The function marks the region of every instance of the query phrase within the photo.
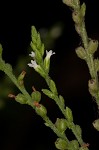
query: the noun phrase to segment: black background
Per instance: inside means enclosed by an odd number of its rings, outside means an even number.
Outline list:
[[[61,2],[61,0],[41,0],[35,0],[31,1],[26,1],[22,2],[18,1],[4,1],[0,2],[0,43],[2,43],[4,49],[3,56],[6,61],[10,63],[14,66],[16,62],[19,55],[26,55],[27,51],[31,38],[31,26],[35,25],[37,29],[44,28],[42,27],[48,28],[57,22],[62,22],[65,27],[63,33],[55,43],[54,50],[57,54],[51,57],[51,77],[55,80],[59,93],[64,96],[66,100],[66,104],[72,109],[74,116],[74,120],[75,124],[79,124],[82,128],[83,132],[83,137],[84,141],[90,144],[90,149],[94,150],[98,150],[99,146],[98,141],[99,133],[93,128],[92,123],[98,116],[96,104],[93,101],[88,91],[87,83],[90,78],[87,66],[84,61],[79,59],[76,55],[74,49],[81,43],[80,39],[75,30],[73,22],[71,17],[71,13],[70,9]],[[48,128],[43,124],[43,120],[38,116],[35,113],[32,109],[28,106],[21,105],[13,101],[7,100],[7,106],[2,110],[0,110],[0,150],[33,150],[50,150],[55,149],[54,142],[56,139],[56,135]],[[86,25],[88,36],[94,39],[99,39],[99,25],[98,21],[99,13],[99,6],[97,0],[86,0],[87,9],[86,14]],[[54,123],[57,118],[62,116],[54,102],[46,97],[44,97],[43,102],[46,106],[48,110],[48,114]],[[71,132],[67,131],[68,133],[68,137],[70,140],[75,139]],[[95,57],[99,56],[99,52],[97,52]]]

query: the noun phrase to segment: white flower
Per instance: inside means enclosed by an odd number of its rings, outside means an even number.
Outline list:
[[[31,63],[28,64],[29,67],[33,67],[35,69],[39,67],[39,64],[38,66],[35,60],[31,60]]]
[[[35,54],[32,50],[31,54],[28,55],[31,56],[33,59],[35,56]]]
[[[46,59],[50,59],[50,57],[54,54],[56,53],[51,50],[48,52],[46,49]]]

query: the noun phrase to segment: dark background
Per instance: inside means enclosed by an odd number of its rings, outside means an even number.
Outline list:
[[[64,26],[63,33],[55,42],[53,47],[53,51],[57,54],[51,57],[51,69],[50,73],[51,77],[55,80],[59,94],[63,95],[66,100],[66,104],[72,109],[74,117],[75,124],[79,124],[82,128],[83,132],[83,137],[84,141],[90,144],[90,150],[98,150],[99,146],[98,141],[99,133],[93,128],[92,123],[98,116],[97,107],[90,95],[88,91],[87,83],[90,78],[87,66],[84,61],[78,58],[75,53],[75,48],[81,44],[80,39],[75,30],[73,22],[71,17],[71,13],[70,9],[59,0],[41,0],[35,0],[31,1],[26,1],[22,2],[18,1],[4,1],[0,2],[0,43],[2,43],[4,50],[3,54],[3,58],[8,62],[14,67],[19,56],[28,54],[27,50],[31,40],[31,26],[35,25],[38,30],[41,28],[50,28],[54,23],[61,22]],[[56,135],[48,128],[43,124],[43,120],[38,116],[35,113],[31,107],[18,104],[17,102],[11,101],[7,98],[6,103],[4,108],[0,110],[0,150],[33,150],[50,150],[55,149],[54,143],[56,139]],[[86,0],[87,9],[86,14],[86,26],[89,37],[95,39],[99,40],[99,24],[98,19],[99,15],[99,6],[97,0]],[[47,107],[49,116],[54,123],[57,117],[63,117],[62,115],[53,101],[44,96],[43,97],[42,103]],[[37,74],[37,78],[33,82],[38,89],[41,89],[43,85],[45,86],[44,81]],[[74,137],[71,132],[67,131],[68,138],[71,140],[75,138]],[[27,82],[32,76],[27,74]],[[96,54],[96,57],[99,56],[99,50]]]

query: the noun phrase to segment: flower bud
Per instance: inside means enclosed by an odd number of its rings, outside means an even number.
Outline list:
[[[73,150],[78,150],[79,148],[79,144],[77,140],[73,140],[71,141],[70,142],[68,148],[68,149]]]
[[[64,150],[68,149],[68,147],[67,149],[68,145],[67,141],[64,140],[60,138],[57,138],[56,142],[55,143],[56,148],[60,150]]]
[[[96,40],[90,40],[88,47],[88,51],[90,54],[94,54],[96,51],[98,47],[98,41]]]
[[[80,13],[78,12],[73,11],[72,16],[73,20],[76,24],[80,24],[82,20]]]
[[[35,110],[36,112],[36,113],[42,117],[42,118],[46,116],[47,114],[47,110],[41,103],[38,107],[37,106]]]
[[[23,83],[24,81],[23,80],[25,76],[26,72],[25,71],[21,71],[23,72],[19,75],[18,79],[18,83],[21,85],[25,84]]]
[[[39,91],[35,91],[33,92],[32,92],[31,96],[33,100],[33,101],[40,102],[41,98],[41,93]]]
[[[71,109],[68,107],[66,107],[65,114],[68,121],[73,122],[73,117]]]
[[[27,100],[23,94],[19,93],[15,98],[15,100],[21,104],[26,104]]]
[[[84,48],[80,46],[80,47],[77,48],[76,51],[77,56],[82,59],[86,59],[86,52]]]
[[[60,119],[58,117],[55,123],[55,125],[59,131],[63,133],[63,131],[64,133],[67,128],[67,124],[65,119]]]
[[[93,96],[95,96],[95,95],[98,91],[98,87],[97,83],[95,79],[92,79],[88,81],[88,85],[90,94]]]
[[[93,124],[94,128],[98,131],[99,131],[99,119],[98,119],[94,121]]]

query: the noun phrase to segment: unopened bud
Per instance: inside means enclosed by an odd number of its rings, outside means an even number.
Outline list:
[[[99,119],[98,119],[94,121],[93,124],[94,128],[98,131],[99,131]]]
[[[88,85],[90,94],[93,96],[95,96],[95,95],[98,91],[98,87],[97,83],[95,79],[92,79],[88,81]]]
[[[35,91],[33,92],[32,92],[31,96],[34,102],[35,101],[40,102],[41,98],[41,93],[39,91]]]
[[[27,100],[23,94],[19,93],[15,98],[15,100],[21,104],[26,104],[27,102]]]
[[[68,144],[67,141],[64,140],[60,138],[58,138],[55,143],[56,148],[60,150],[66,150],[68,148]]]
[[[78,57],[85,60],[86,58],[86,52],[84,48],[80,46],[81,47],[79,47],[76,49],[76,53]]]
[[[55,125],[58,129],[59,131],[63,133],[63,131],[64,133],[67,128],[67,124],[65,119],[61,119],[57,118]]]
[[[37,114],[41,116],[42,118],[46,116],[47,114],[47,110],[41,103],[38,108],[37,106],[36,109],[35,109]]]
[[[78,12],[73,11],[72,16],[73,20],[76,24],[80,24],[82,20],[80,13]]]
[[[96,51],[98,47],[98,41],[96,40],[90,40],[88,48],[88,51],[90,54],[94,54]]]

